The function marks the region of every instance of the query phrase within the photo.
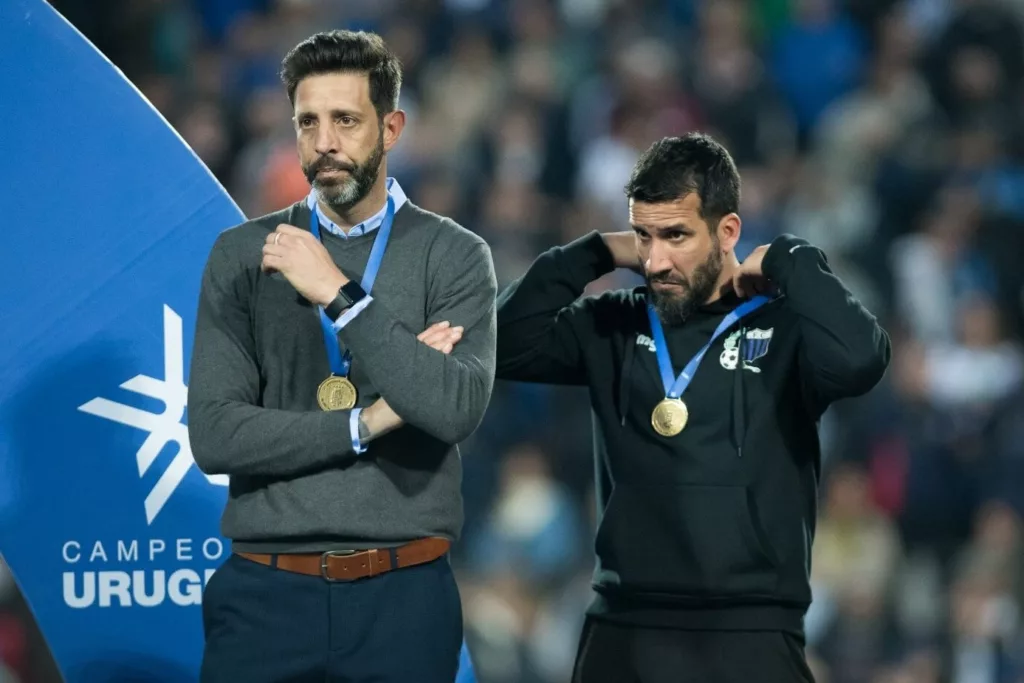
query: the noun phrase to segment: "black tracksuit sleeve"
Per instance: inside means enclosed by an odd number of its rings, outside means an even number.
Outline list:
[[[586,336],[580,334],[592,321],[591,299],[579,299],[590,282],[615,269],[613,259],[600,233],[593,232],[564,246],[552,248],[538,257],[524,275],[509,285],[499,296],[497,315],[497,352],[496,375],[499,379],[552,384],[583,385],[587,380],[583,359],[583,346]]]
[[[865,394],[880,381],[889,363],[891,355],[890,339],[877,320],[852,294],[831,271],[824,253],[804,240],[790,235],[781,235],[772,242],[762,262],[762,272],[784,293],[789,307],[800,317],[801,347],[800,365],[805,385],[812,389],[818,407],[822,410],[835,400]]]

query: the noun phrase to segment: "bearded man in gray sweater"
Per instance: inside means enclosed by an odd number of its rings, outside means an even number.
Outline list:
[[[234,552],[207,585],[203,607],[205,645],[202,682],[403,681],[450,683],[455,679],[462,636],[462,611],[447,553],[462,527],[461,468],[457,444],[478,427],[490,398],[495,375],[495,275],[489,248],[482,239],[449,220],[415,206],[387,170],[387,154],[401,138],[406,116],[398,107],[402,67],[376,34],[335,31],[311,36],[284,58],[281,76],[293,106],[299,159],[313,189],[307,200],[225,231],[214,243],[203,277],[190,375],[189,434],[195,460],[203,472],[230,475],[230,494],[221,527]]]

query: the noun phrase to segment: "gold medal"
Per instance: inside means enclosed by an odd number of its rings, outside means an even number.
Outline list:
[[[688,410],[686,404],[680,399],[674,399],[666,398],[657,404],[652,414],[652,426],[658,434],[667,437],[675,436],[682,432],[688,421]]]
[[[320,408],[325,411],[348,410],[356,406],[357,398],[357,392],[355,386],[347,378],[336,375],[332,375],[323,381],[319,386],[317,393],[317,398]]]

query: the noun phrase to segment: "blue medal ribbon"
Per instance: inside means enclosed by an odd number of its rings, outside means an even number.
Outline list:
[[[395,213],[394,200],[389,193],[385,216],[381,225],[377,230],[365,272],[361,281],[361,288],[369,295],[371,291],[382,261],[390,235]],[[336,376],[347,377],[351,364],[351,353],[347,350],[342,354],[338,337],[333,327],[334,323],[326,314],[323,307],[318,306],[319,316],[331,371]],[[311,209],[311,232],[317,240],[322,242],[316,206]]]
[[[670,399],[679,399],[690,383],[706,353],[715,341],[730,327],[745,316],[771,301],[766,296],[757,296],[739,306],[724,317],[709,340],[686,365],[678,377],[675,377],[662,326],[652,303],[647,303],[647,311],[655,343],[655,349],[666,397]]]

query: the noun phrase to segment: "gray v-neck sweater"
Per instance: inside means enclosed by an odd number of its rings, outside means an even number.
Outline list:
[[[316,388],[331,372],[317,311],[279,274],[261,273],[262,246],[280,222],[308,229],[311,211],[301,201],[285,210],[246,222],[221,234],[212,249],[203,275],[189,379],[189,435],[195,461],[203,472],[230,475],[229,497],[221,528],[237,550],[255,552],[293,552],[384,547],[427,536],[458,537],[463,522],[459,442],[471,434],[482,420],[494,384],[497,286],[490,249],[482,239],[451,221],[406,202],[396,214],[388,246],[372,291],[373,301],[338,334],[342,348],[353,352],[350,376],[359,391],[358,407],[366,407],[382,395],[407,425],[373,442],[361,456],[352,450],[348,411],[322,412],[317,405]],[[361,280],[376,233],[346,239],[323,232],[322,240],[340,269],[351,279]],[[465,328],[463,338],[447,356],[415,340],[429,325],[445,320]]]

